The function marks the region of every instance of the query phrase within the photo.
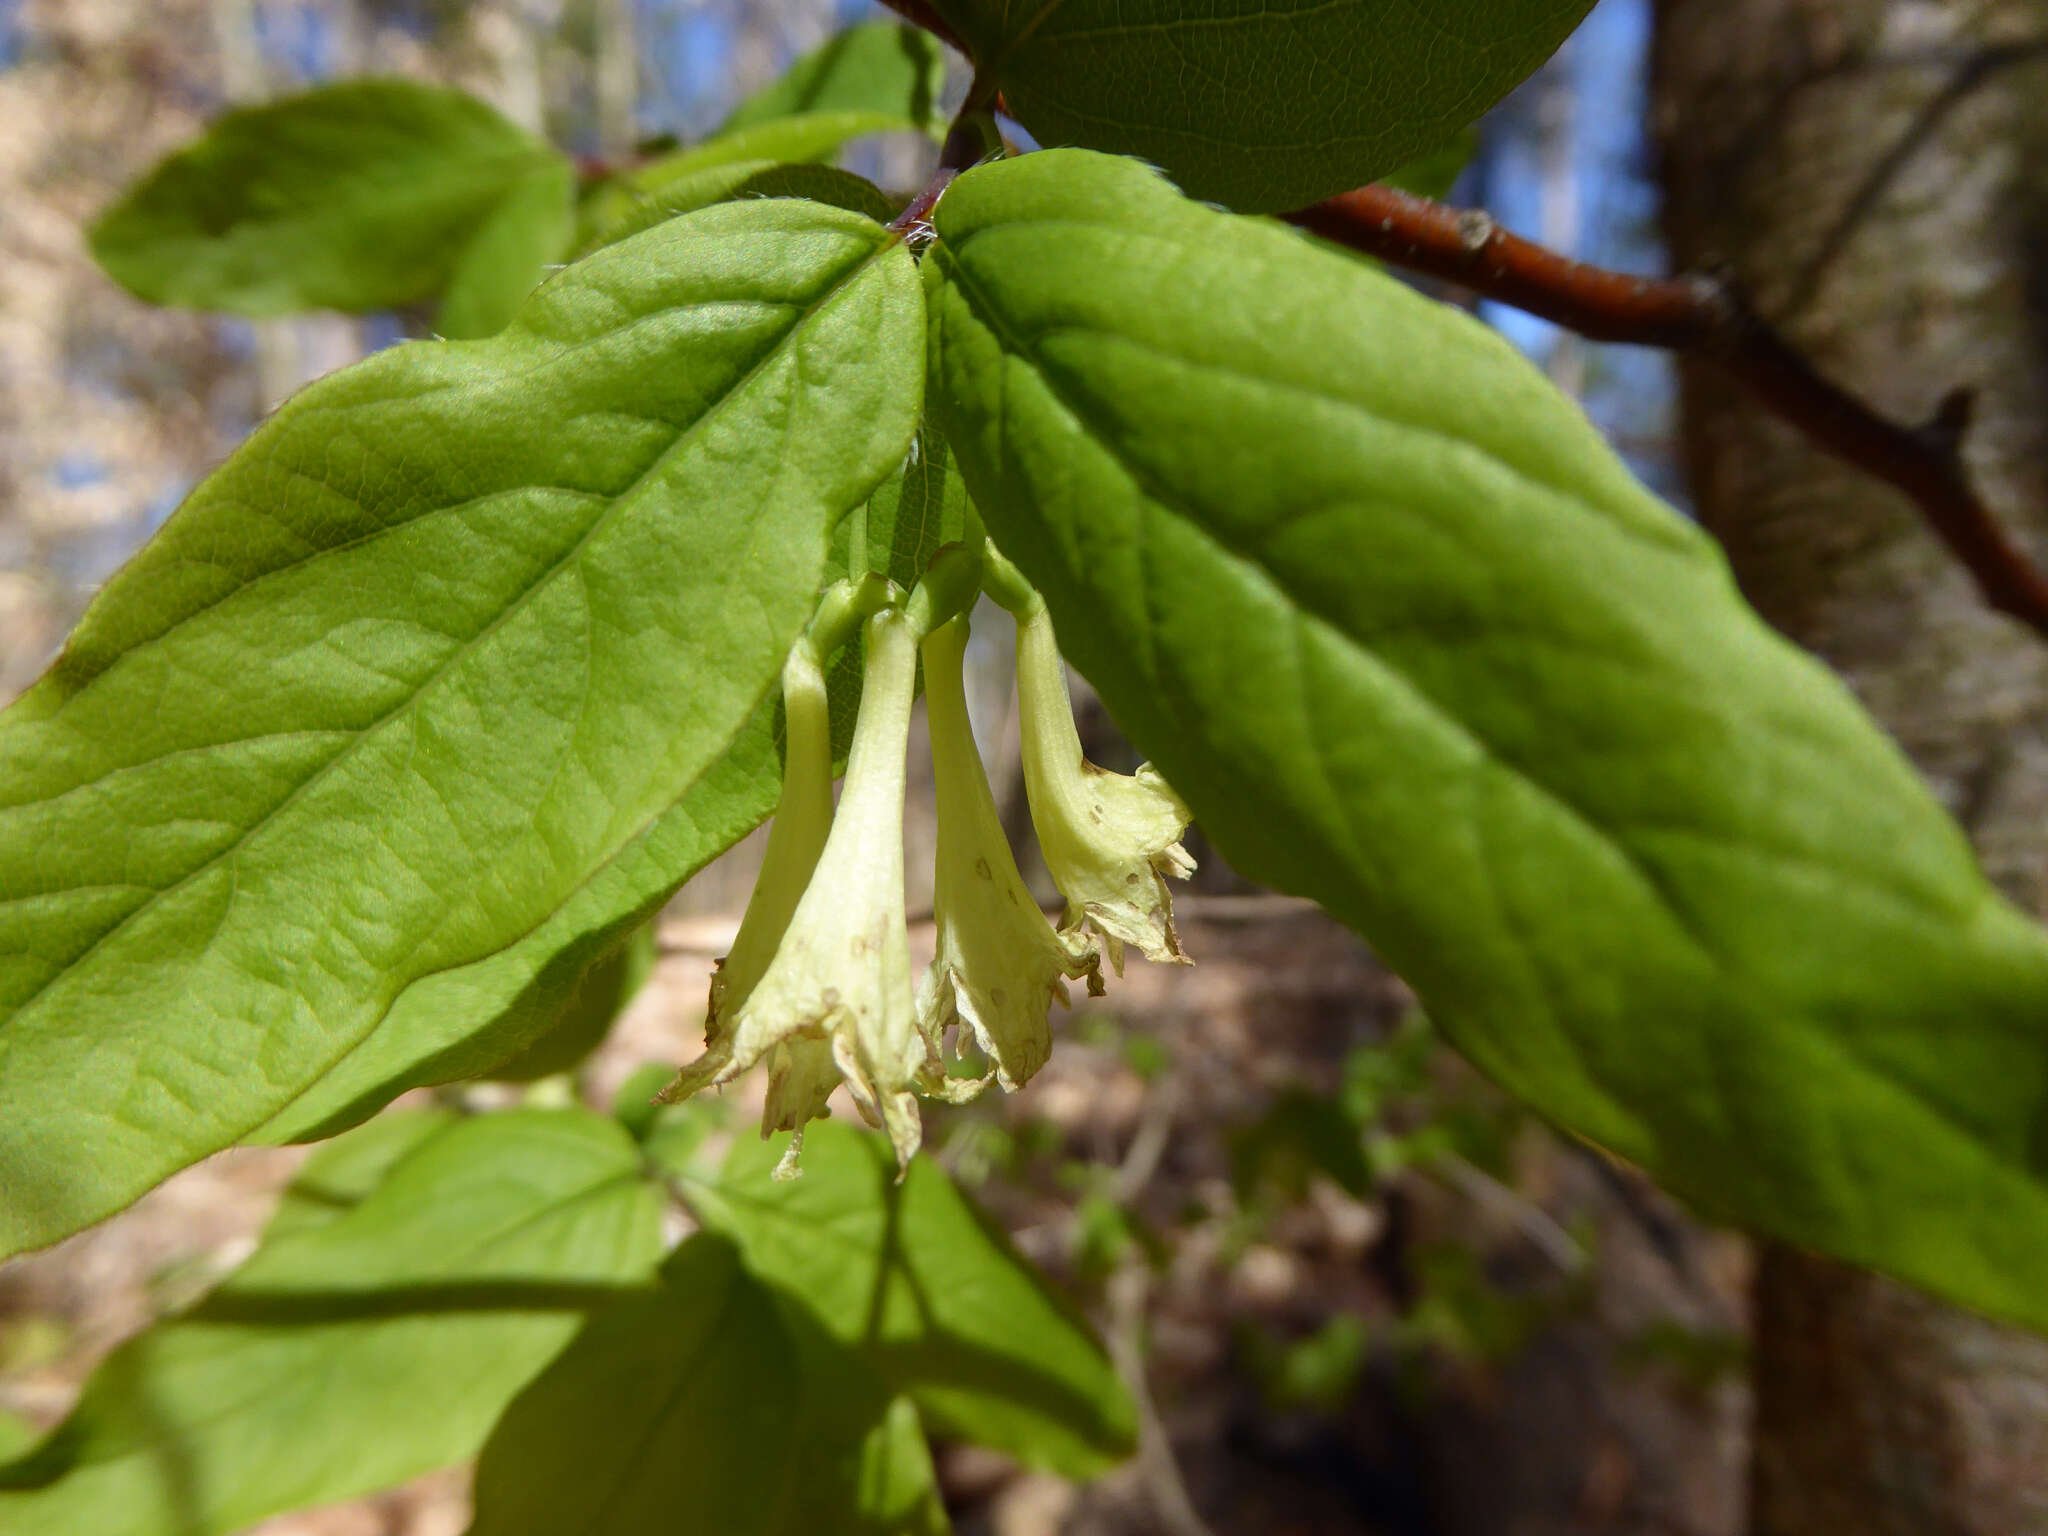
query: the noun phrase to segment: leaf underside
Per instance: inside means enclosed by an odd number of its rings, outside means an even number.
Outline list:
[[[1592,0],[1432,0],[1428,5],[1366,0],[1035,0],[935,0],[935,7],[968,46],[983,84],[1001,91],[1008,109],[1043,145],[1073,145],[1137,156],[1161,167],[1192,195],[1253,213],[1293,209],[1376,179],[1443,145],[1549,57],[1589,10]]]

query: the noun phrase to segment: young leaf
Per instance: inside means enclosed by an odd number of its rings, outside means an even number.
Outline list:
[[[270,1234],[255,1256],[201,1303],[124,1344],[96,1371],[75,1411],[38,1450],[0,1469],[0,1528],[65,1536],[202,1536],[237,1531],[278,1511],[358,1496],[475,1454],[504,1406],[573,1337],[588,1314],[644,1292],[660,1252],[660,1202],[629,1137],[616,1122],[584,1111],[524,1111],[460,1120],[420,1138],[368,1195],[323,1223]]]
[[[773,197],[806,198],[855,212],[884,223],[895,212],[886,197],[866,179],[834,167],[809,163],[783,164],[766,160],[746,160],[705,167],[672,179],[665,177],[642,188],[617,184],[593,196],[580,221],[577,248],[579,258],[679,215],[720,202]]]
[[[892,21],[874,21],[847,28],[796,61],[778,81],[742,103],[719,129],[721,134],[776,119],[818,112],[863,111],[891,114],[905,126],[935,129],[942,121],[938,102],[944,84],[945,62],[941,44],[923,29]]]
[[[208,481],[94,603],[52,672],[0,718],[0,1068],[11,1106],[0,1122],[0,1254],[43,1243],[107,1213],[179,1166],[256,1131],[388,1019],[411,984],[501,957],[574,906],[574,958],[546,979],[556,1000],[610,941],[688,871],[645,861],[713,852],[670,819],[695,786],[719,776],[812,609],[836,521],[902,461],[918,414],[922,377],[922,306],[908,254],[875,223],[810,202],[760,201],[711,207],[609,249],[544,287],[507,332],[486,342],[400,346],[301,393]],[[527,947],[514,974],[492,966],[485,987],[511,1002],[551,961]],[[502,1060],[541,1028],[545,1013],[483,1063]],[[758,810],[713,825],[736,838]]]
[[[548,265],[563,257],[574,227],[575,174],[567,160],[556,160],[511,188],[462,249],[443,288],[435,325],[442,335],[457,339],[492,335],[508,324],[521,302],[537,287]]]
[[[974,57],[979,82],[1002,92],[1009,110],[1044,145],[1076,145],[1140,156],[1164,168],[1192,195],[1253,212],[1292,209],[1371,181],[1442,145],[1549,57],[1591,7],[1591,0],[1434,0],[1428,5],[1369,0],[1211,0],[1196,6],[1170,0],[933,0]]]
[[[801,1180],[777,1182],[770,1177],[776,1154],[753,1139],[734,1147],[715,1182],[687,1181],[685,1197],[704,1225],[737,1243],[751,1272],[802,1302],[836,1338],[857,1348],[894,1389],[909,1395],[934,1431],[1000,1449],[1022,1461],[1078,1477],[1093,1476],[1131,1452],[1135,1411],[1106,1356],[1081,1318],[927,1158],[915,1159],[900,1184],[887,1141],[826,1120],[807,1129]]]
[[[729,1243],[702,1234],[688,1241],[664,1264],[657,1292],[594,1318],[567,1351],[512,1404],[486,1446],[478,1468],[473,1536],[518,1536],[539,1531],[605,1536],[801,1536],[827,1531],[855,1536],[938,1536],[948,1528],[915,1410],[804,1313],[747,1272]]]
[[[852,139],[907,126],[889,114],[870,111],[829,111],[772,119],[722,135],[614,177],[591,191],[578,215],[577,247],[585,251],[610,242],[635,225],[648,228],[654,212],[672,213],[744,196],[811,196],[866,212],[866,197],[853,186],[866,184],[844,172],[828,184],[830,190],[799,182],[784,188],[743,184],[773,167],[828,159]]]
[[[454,90],[401,80],[361,80],[332,85],[223,116],[198,140],[164,161],[100,218],[90,233],[95,258],[122,285],[152,303],[265,316],[315,308],[362,312],[448,296],[440,324],[450,335],[482,335],[498,329],[568,243],[574,174],[566,158],[475,99]]]
[[[932,400],[993,534],[1046,592],[1065,648],[1239,869],[1320,901],[1373,942],[1464,1052],[1529,1103],[1725,1216],[1915,1281],[1986,1310],[2048,1326],[2048,937],[1991,892],[1960,833],[1834,677],[1772,633],[1743,603],[1713,543],[1637,486],[1577,411],[1497,338],[1458,312],[1276,226],[1204,210],[1131,161],[1051,152],[967,173],[943,200],[926,269],[937,338]]]

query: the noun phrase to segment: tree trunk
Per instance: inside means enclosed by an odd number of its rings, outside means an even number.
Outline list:
[[[1677,264],[1725,263],[1767,315],[1829,374],[1903,420],[1926,420],[1951,388],[1977,390],[1969,461],[1999,513],[2038,557],[2048,553],[2048,6],[2037,0],[1659,0],[1657,127],[1665,160],[1668,232]],[[1832,663],[1912,755],[1972,837],[1992,878],[2030,910],[2048,910],[2048,643],[1991,614],[1899,495],[1810,447],[1702,369],[1685,378],[1684,444],[1701,517],[1725,544],[1748,595],[1773,623]],[[2048,1533],[2048,1343],[1940,1305],[1904,1288],[1780,1246],[1763,1253],[1754,1292],[1756,1412],[1751,1513],[1756,1536]]]

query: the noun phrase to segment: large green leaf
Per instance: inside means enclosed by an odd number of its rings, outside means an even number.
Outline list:
[[[608,249],[542,288],[507,332],[486,342],[398,347],[300,394],[205,484],[95,602],[51,673],[0,718],[0,1150],[0,1253],[42,1243],[107,1213],[182,1164],[257,1131],[386,1022],[421,1023],[406,997],[540,999],[474,1070],[502,1061],[539,1031],[582,971],[705,857],[760,818],[755,737],[788,647],[810,614],[837,520],[902,460],[918,415],[922,305],[909,257],[878,224],[819,204],[774,200],[713,206]],[[427,1021],[459,1040],[493,1015]]]
[[[473,1536],[805,1536],[937,1536],[948,1528],[914,1409],[891,1394],[871,1369],[743,1267],[730,1244],[701,1235],[680,1248],[663,1267],[660,1289],[642,1301],[596,1316],[574,1343],[508,1410],[479,1460]]]
[[[451,335],[484,335],[499,328],[569,241],[574,184],[567,159],[475,99],[454,90],[401,80],[363,80],[328,86],[223,116],[198,140],[164,161],[100,218],[91,231],[92,251],[105,269],[132,292],[155,303],[264,316],[320,307],[361,312],[449,295],[440,324]]]
[[[199,1305],[124,1344],[97,1370],[76,1410],[38,1450],[0,1470],[0,1528],[46,1536],[205,1536],[238,1530],[277,1511],[361,1495],[476,1454],[504,1406],[565,1346],[589,1314],[644,1294],[660,1252],[660,1199],[630,1138],[616,1122],[581,1111],[515,1111],[430,1128],[402,1125],[414,1141],[370,1193],[324,1222],[273,1233],[247,1263]]]
[[[2037,1325],[2048,1317],[2048,937],[1991,892],[1960,833],[1831,674],[1772,633],[1742,602],[1713,543],[1635,484],[1574,407],[1477,322],[1278,226],[1204,210],[1133,162],[1056,152],[969,172],[942,201],[926,270],[938,355],[930,396],[993,534],[1045,591],[1066,649],[1240,869],[1323,903],[1377,946],[1466,1053],[1529,1103],[1722,1213]]]
[[[743,102],[719,129],[723,133],[798,114],[843,111],[890,113],[905,125],[931,129],[940,123],[939,97],[944,84],[945,64],[942,47],[929,32],[895,21],[874,21],[844,29],[794,63],[778,81]]]
[[[1045,145],[1080,145],[1140,156],[1166,169],[1193,195],[1252,212],[1296,208],[1385,175],[1442,145],[1549,57],[1591,7],[1591,0],[1282,0],[1024,0],[933,0],[976,60],[978,81],[1002,91],[1010,111]]]
[[[734,1240],[754,1274],[798,1298],[836,1338],[857,1348],[894,1388],[910,1396],[934,1431],[1000,1449],[1026,1462],[1078,1477],[1092,1476],[1129,1453],[1136,1428],[1133,1405],[1086,1324],[929,1158],[916,1159],[900,1182],[887,1142],[830,1120],[808,1127],[801,1180],[778,1182],[769,1177],[776,1157],[764,1143],[751,1139],[734,1148],[714,1181],[683,1174],[686,1199],[705,1226]]]
[[[768,817],[779,798],[780,768],[773,728],[780,696],[769,690],[731,748],[590,875],[545,921],[514,943],[467,965],[423,974],[395,998],[380,1025],[245,1140],[276,1143],[319,1139],[354,1125],[409,1088],[487,1075],[551,1032],[574,1003],[584,980],[631,928],[650,922],[678,886]]]

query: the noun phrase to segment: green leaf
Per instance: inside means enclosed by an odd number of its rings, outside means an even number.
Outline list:
[[[333,85],[222,116],[202,137],[160,164],[99,219],[90,233],[93,253],[109,274],[139,296],[159,304],[268,316],[319,307],[358,312],[411,304],[448,292],[441,325],[452,334],[482,334],[498,328],[567,242],[574,175],[566,158],[478,101],[457,91],[403,80],[362,80]]]
[[[1476,128],[1467,127],[1433,151],[1418,156],[1379,179],[1384,182],[1414,195],[1434,199],[1442,199],[1448,196],[1459,178],[1477,153],[1480,139]]]
[[[920,430],[908,462],[876,490],[866,506],[867,569],[881,573],[908,589],[916,585],[940,547],[962,541],[970,514],[966,489],[944,437],[933,429]]]
[[[806,1314],[750,1275],[728,1243],[707,1235],[687,1241],[662,1268],[661,1288],[643,1300],[597,1316],[558,1361],[512,1404],[485,1448],[477,1471],[474,1536],[574,1531],[594,1536],[804,1536],[825,1531],[855,1536],[936,1536],[948,1528],[914,1408],[892,1395],[859,1357],[833,1341]]]
[[[493,335],[510,322],[519,305],[539,284],[548,266],[561,258],[573,238],[576,185],[573,165],[558,159],[510,189],[461,252],[446,283],[437,317],[437,328],[444,337],[467,338]]]
[[[910,1396],[934,1432],[995,1447],[1025,1462],[1076,1477],[1092,1476],[1130,1453],[1135,1435],[1135,1409],[1086,1323],[928,1158],[915,1159],[899,1184],[893,1156],[883,1140],[827,1120],[807,1128],[801,1179],[778,1183],[769,1176],[776,1154],[752,1139],[734,1147],[716,1181],[706,1182],[681,1169],[687,1201],[704,1225],[737,1242],[752,1273],[798,1298],[836,1338],[857,1348],[894,1389]]]
[[[577,247],[587,251],[612,240],[638,220],[642,228],[653,222],[656,211],[679,211],[744,196],[803,196],[841,204],[852,194],[860,211],[866,211],[866,195],[852,188],[862,180],[844,173],[830,181],[790,182],[786,190],[769,183],[746,185],[752,178],[769,175],[768,168],[829,159],[853,139],[910,126],[894,115],[871,111],[827,111],[769,120],[716,137],[612,178],[589,192],[579,213]],[[708,177],[705,173],[724,169],[728,178]]]
[[[1204,0],[1025,0],[933,0],[975,59],[979,84],[1002,92],[1009,110],[1042,144],[1079,146],[1136,155],[1164,168],[1190,195],[1254,212],[1293,209],[1377,179],[1444,144],[1550,56],[1591,7],[1591,0],[1433,0],[1428,4],[1394,4],[1384,0]]]
[[[928,31],[898,22],[874,21],[843,29],[824,44],[799,58],[777,82],[753,96],[736,109],[720,129],[721,134],[780,118],[829,111],[865,111],[890,114],[906,125],[934,129],[942,122],[939,99],[944,84],[945,64],[942,47]]]
[[[543,923],[515,943],[468,965],[424,974],[398,995],[380,1025],[286,1106],[242,1140],[271,1143],[318,1140],[355,1125],[410,1088],[489,1075],[553,1027],[570,1006],[583,977],[632,929],[650,922],[677,888],[770,815],[778,799],[780,768],[772,727],[781,701],[771,690],[757,706],[732,748],[591,875]]]
[[[755,159],[703,166],[680,175],[655,174],[653,167],[638,181],[621,178],[594,193],[580,216],[576,250],[580,257],[673,218],[716,203],[752,198],[797,197],[844,208],[885,223],[895,211],[881,192],[865,179],[835,167],[813,164],[787,164]]]
[[[1052,152],[967,173],[945,197],[925,267],[939,354],[929,395],[993,535],[1045,592],[1066,650],[1238,869],[1324,903],[1409,979],[1454,1043],[1523,1100],[1725,1216],[1915,1281],[1987,1311],[2048,1325],[2048,937],[1992,893],[1961,834],[1837,680],[1747,609],[1712,541],[1637,486],[1577,410],[1499,339],[1465,316],[1275,225],[1207,211],[1130,161]]]
[[[431,1137],[443,1132],[458,1119],[452,1110],[436,1107],[397,1109],[373,1119],[315,1149],[286,1188],[264,1232],[265,1242],[274,1242],[329,1223],[362,1203],[382,1182],[396,1164]]]
[[[417,1142],[368,1196],[324,1224],[268,1237],[255,1256],[198,1306],[125,1343],[94,1373],[76,1410],[36,1452],[0,1470],[0,1528],[65,1536],[199,1536],[239,1530],[278,1511],[358,1496],[476,1454],[504,1406],[570,1341],[589,1312],[644,1294],[660,1252],[660,1199],[622,1127],[584,1111],[527,1110],[448,1123]]]
[[[509,1082],[530,1082],[576,1068],[599,1045],[654,970],[659,955],[652,923],[636,929],[622,944],[591,966],[582,976],[546,1031],[512,1058],[489,1070],[492,1079]]]
[[[31,1421],[11,1411],[0,1409],[0,1463],[22,1455],[44,1438]]]
[[[486,1027],[499,1007],[526,1007],[469,1070],[487,1070],[539,1034],[581,973],[695,867],[763,815],[764,729],[783,657],[812,610],[836,522],[902,460],[918,415],[922,376],[922,306],[908,254],[875,223],[809,202],[759,201],[708,208],[602,252],[544,287],[505,334],[485,342],[399,346],[301,393],[206,483],[94,603],[52,672],[0,718],[0,1068],[11,1106],[0,1122],[0,1254],[43,1243],[108,1213],[184,1163],[255,1133],[387,1022],[423,1032],[390,1042],[365,1083]]]

